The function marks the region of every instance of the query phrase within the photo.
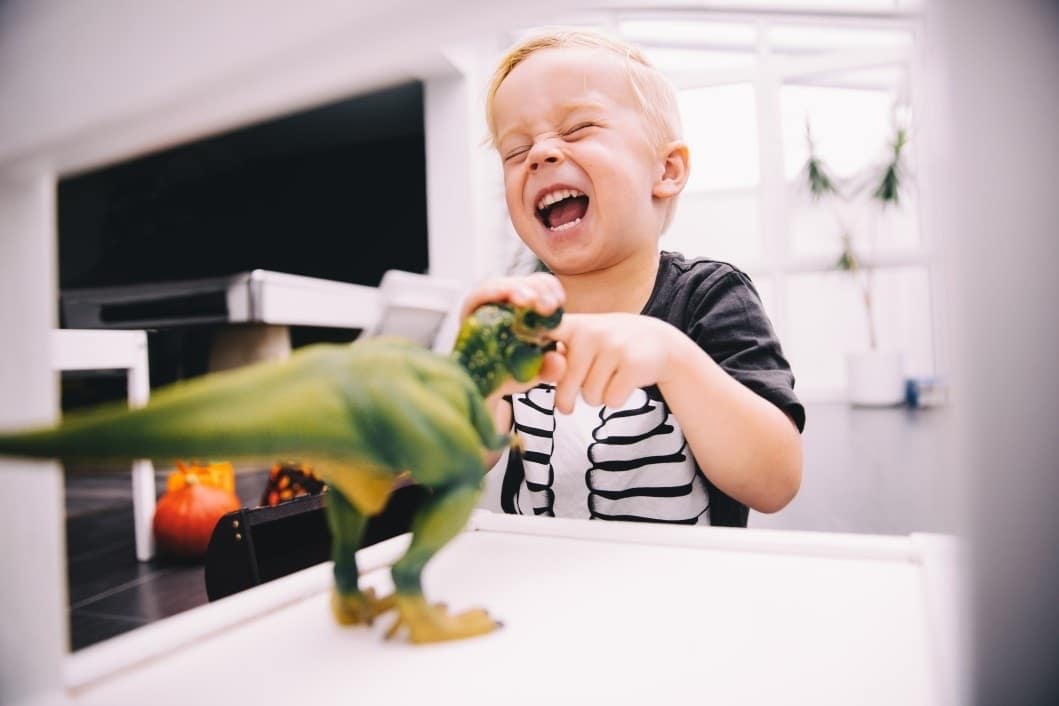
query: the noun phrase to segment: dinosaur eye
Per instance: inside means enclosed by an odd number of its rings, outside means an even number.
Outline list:
[[[537,325],[549,330],[557,327],[562,319],[563,310],[561,307],[556,309],[553,313],[546,316],[541,316],[538,318]]]
[[[547,341],[547,332],[557,326],[562,316],[562,309],[558,309],[550,315],[543,315],[536,311],[531,309],[515,308],[511,329],[512,333],[521,341],[541,346]]]

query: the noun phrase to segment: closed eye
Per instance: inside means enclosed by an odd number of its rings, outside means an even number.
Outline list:
[[[508,161],[526,154],[530,148],[527,146],[521,146],[510,151],[503,157],[503,161],[506,162]]]
[[[588,128],[595,127],[598,125],[592,122],[583,122],[575,125],[569,129],[563,132],[563,136],[566,137],[574,135]]]

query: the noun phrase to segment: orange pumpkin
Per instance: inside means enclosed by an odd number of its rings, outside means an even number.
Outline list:
[[[240,500],[233,492],[200,482],[198,474],[186,473],[179,487],[164,494],[157,503],[153,523],[154,536],[161,552],[185,558],[199,558],[205,555],[213,530],[218,520],[225,514],[241,507]]]
[[[197,461],[187,464],[177,459],[176,464],[177,469],[167,476],[167,491],[173,491],[184,487],[190,475],[195,475],[200,483],[234,492],[234,468],[231,462],[208,462],[204,464]]]

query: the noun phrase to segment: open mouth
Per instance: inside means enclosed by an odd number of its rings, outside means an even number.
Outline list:
[[[586,214],[589,201],[589,197],[577,189],[557,189],[546,194],[538,200],[535,209],[537,217],[546,227],[555,232],[565,230],[577,225]]]

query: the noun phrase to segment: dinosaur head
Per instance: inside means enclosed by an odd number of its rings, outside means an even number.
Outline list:
[[[547,336],[560,322],[562,315],[561,308],[548,315],[543,315],[532,309],[504,304],[486,304],[475,310],[464,322],[457,339],[453,354],[456,359],[468,372],[484,396],[488,395],[508,377],[523,382],[531,380],[539,374],[544,352],[555,345]]]
[[[544,315],[533,309],[513,306],[512,313],[513,318],[510,327],[513,338],[503,352],[505,365],[513,378],[521,382],[529,381],[539,373],[544,352],[554,348],[555,344],[547,335],[560,323],[563,312],[561,308],[550,314]]]
[[[561,320],[563,313],[562,308],[557,308],[553,313],[546,315],[541,314],[533,309],[522,307],[512,307],[513,319],[511,325],[512,332],[518,340],[524,343],[542,347],[554,344],[548,337],[549,332],[557,327]]]

